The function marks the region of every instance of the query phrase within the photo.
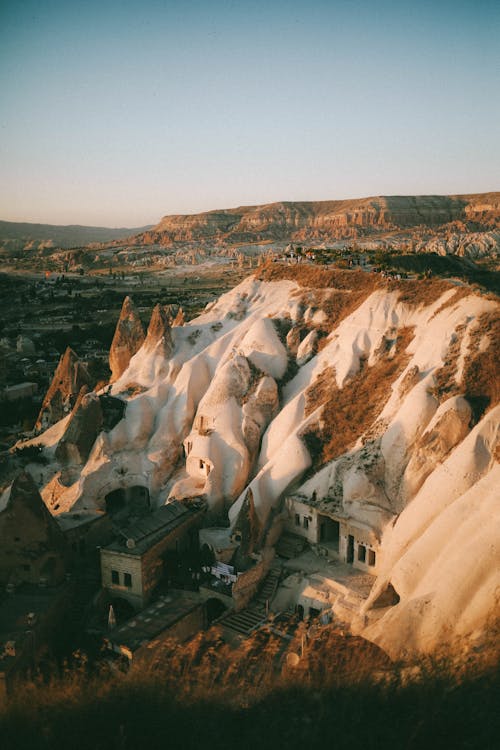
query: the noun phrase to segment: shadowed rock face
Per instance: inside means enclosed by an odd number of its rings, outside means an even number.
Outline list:
[[[84,386],[81,390],[72,412],[64,434],[56,449],[56,458],[62,462],[82,464],[87,460],[93,444],[101,428],[103,419],[99,398],[93,393],[88,393],[88,388]]]
[[[133,355],[137,352],[144,342],[144,330],[138,313],[130,297],[126,296],[124,300],[122,308],[113,339],[110,350],[109,361],[111,372],[111,382],[116,381],[126,369]]]
[[[36,430],[45,429],[60,420],[71,411],[83,386],[87,386],[90,390],[96,384],[85,364],[80,361],[74,351],[69,346],[61,358],[50,386],[44,399],[36,424]]]
[[[127,405],[121,400],[106,394],[98,395],[84,386],[81,390],[72,412],[65,431],[57,446],[55,455],[60,462],[71,464],[84,464],[87,460],[93,445],[101,430],[110,431],[122,418]]]
[[[4,582],[11,581],[15,583],[22,581],[38,582],[42,576],[51,584],[57,583],[64,574],[64,559],[65,541],[56,521],[46,507],[34,481],[30,474],[23,472],[14,481],[11,487],[9,499],[6,508],[0,514],[0,537],[2,541],[0,548],[0,581]]]

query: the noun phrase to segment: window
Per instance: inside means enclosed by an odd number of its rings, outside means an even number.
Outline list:
[[[111,570],[111,579],[113,584],[119,585],[119,572],[115,570]]]
[[[23,564],[22,566],[22,570],[28,572],[30,571],[31,567],[29,564]]]
[[[363,562],[363,564],[366,560],[366,547],[363,545],[359,544],[358,547],[358,561]]]
[[[199,468],[202,469],[204,468],[204,462],[201,458],[199,461]]]
[[[300,526],[300,516],[299,514],[295,514],[295,524],[296,526]]]
[[[368,565],[370,566],[374,566],[376,561],[376,554],[374,550],[370,549],[368,551]]]
[[[132,577],[130,573],[124,573],[124,584],[127,588],[131,588],[132,586]]]
[[[305,516],[303,520],[303,526],[306,531],[309,527],[309,518]]]

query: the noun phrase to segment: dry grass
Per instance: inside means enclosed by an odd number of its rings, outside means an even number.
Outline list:
[[[482,315],[472,333],[469,342],[469,351],[465,361],[461,381],[456,381],[457,363],[465,330],[465,323],[456,329],[456,336],[449,346],[444,363],[436,375],[435,395],[441,401],[454,395],[463,394],[471,404],[474,414],[474,420],[478,421],[484,413],[498,404],[500,400],[500,317],[499,311],[493,311]],[[482,352],[478,349],[484,336],[488,337],[488,344]]]
[[[302,436],[311,453],[315,469],[349,450],[371,427],[392,393],[392,385],[409,361],[410,356],[406,350],[413,337],[413,328],[403,328],[398,331],[395,343],[395,352],[380,353],[379,358],[371,367],[361,366],[360,371],[345,384],[343,388],[338,388],[335,379],[335,372],[333,368],[327,368],[310,387],[306,394],[306,414],[310,414],[319,406],[323,405],[321,417],[322,425],[317,425]]]
[[[459,384],[456,379],[458,358],[465,333],[466,325],[462,324],[456,328],[455,335],[448,347],[443,365],[437,372],[435,376],[435,387],[433,393],[440,402],[448,398],[461,392]]]
[[[373,291],[386,285],[386,281],[377,274],[367,273],[359,269],[348,270],[325,268],[307,264],[296,264],[292,265],[269,262],[255,272],[255,277],[262,281],[274,281],[289,280],[295,282],[304,288],[325,289],[334,289],[348,291],[357,291],[366,290]]]
[[[456,288],[456,289],[453,295],[451,295],[447,301],[443,302],[441,306],[435,311],[431,318],[431,320],[435,317],[441,313],[446,309],[450,308],[455,305],[460,301],[465,298],[471,295],[473,291],[470,287],[466,286],[463,286]]]
[[[298,299],[304,310],[309,307],[316,308],[325,313],[325,320],[315,327],[321,335],[329,334],[333,327],[337,325],[352,313],[376,290],[385,288],[388,284],[377,274],[372,274],[357,270],[324,269],[316,266],[304,265],[291,265],[268,263],[256,272],[256,278],[263,281],[273,281],[288,280],[297,282],[303,291],[297,291],[292,295]],[[326,344],[326,340],[320,341],[319,350]]]
[[[444,280],[431,278],[419,280],[415,279],[396,281],[391,281],[389,285],[389,289],[399,291],[399,302],[412,306],[428,306],[436,302],[440,296],[453,287],[452,283]]]
[[[301,623],[292,642],[288,643],[271,632],[258,632],[234,651],[223,643],[214,629],[185,645],[167,644],[148,662],[126,674],[107,672],[89,676],[84,660],[58,680],[25,684],[13,699],[0,705],[0,732],[3,750],[67,749],[78,750],[116,750],[181,748],[216,748],[222,750],[240,748],[317,748],[334,747],[338,750],[352,750],[353,744],[374,747],[400,748],[463,747],[477,750],[496,746],[498,738],[498,674],[493,667],[473,665],[461,673],[448,661],[422,658],[410,673],[401,665],[393,665],[377,647],[359,638],[343,635],[332,627],[317,628]],[[287,650],[300,654],[302,641],[306,649],[296,669],[284,665]]]
[[[471,345],[476,344],[476,351],[466,358],[461,385],[468,400],[483,400],[485,409],[491,409],[499,403],[500,399],[500,312],[496,310],[492,312],[483,314],[479,320],[479,324],[475,331],[475,341],[471,340]],[[483,352],[478,350],[479,341],[486,335],[490,341],[487,347]]]

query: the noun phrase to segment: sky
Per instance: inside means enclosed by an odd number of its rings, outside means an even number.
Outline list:
[[[500,190],[500,2],[496,0],[307,0],[182,0],[2,0],[0,7],[0,220],[134,227],[157,222],[161,216],[285,200],[321,200],[395,194],[451,194]]]

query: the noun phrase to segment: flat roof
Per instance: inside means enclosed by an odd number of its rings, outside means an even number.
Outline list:
[[[133,652],[148,643],[198,607],[203,606],[203,602],[197,593],[184,591],[180,592],[175,591],[163,596],[159,600],[142,611],[138,614],[109,633],[107,639],[114,649],[120,651],[126,649]]]
[[[177,500],[161,507],[155,511],[138,519],[133,524],[120,531],[123,538],[108,545],[103,550],[130,555],[139,556],[149,549],[167,535],[203,511],[198,508],[193,508]]]

